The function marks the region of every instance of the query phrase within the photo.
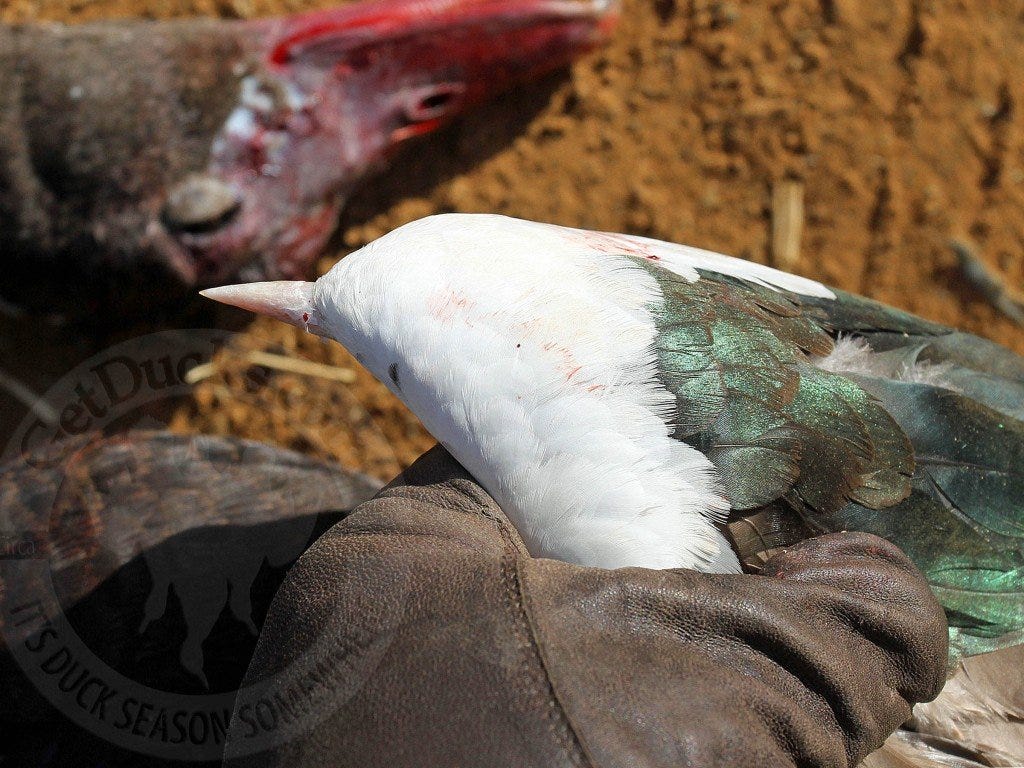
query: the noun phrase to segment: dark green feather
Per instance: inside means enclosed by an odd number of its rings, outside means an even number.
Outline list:
[[[700,450],[714,463],[721,477],[731,504],[735,509],[749,509],[769,503],[790,489],[800,475],[799,462],[807,436],[799,427],[789,424],[783,416],[773,413],[759,400],[731,391],[728,405],[714,424],[691,441]]]
[[[948,614],[954,655],[977,653],[1024,641],[1024,387],[1024,360],[998,346],[864,298],[837,291],[836,300],[799,296],[706,271],[692,284],[645,261],[641,265],[658,280],[666,299],[655,311],[659,330],[657,349],[661,380],[676,396],[675,435],[705,453],[716,466],[733,509],[727,531],[743,561],[754,569],[776,550],[823,532],[853,529],[876,533],[900,545],[926,575]],[[815,366],[813,355],[828,355],[837,336],[862,337],[874,352],[871,377],[832,373]],[[899,380],[924,362],[944,386]]]

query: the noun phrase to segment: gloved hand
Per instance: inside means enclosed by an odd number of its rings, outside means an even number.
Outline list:
[[[255,684],[236,704],[227,753],[246,765],[305,766],[539,766],[853,766],[909,716],[911,703],[934,698],[944,681],[946,642],[945,618],[923,579],[898,548],[867,534],[836,534],[806,542],[770,559],[762,575],[705,575],[689,571],[603,570],[532,558],[500,509],[448,454],[438,447],[426,455],[398,480],[324,535],[295,565],[273,604],[246,679]]]

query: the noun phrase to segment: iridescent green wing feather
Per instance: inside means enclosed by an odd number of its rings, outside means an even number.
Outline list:
[[[860,383],[882,401],[907,432],[915,447],[917,465],[911,498],[884,514],[851,505],[830,521],[832,526],[853,527],[882,535],[900,544],[927,576],[949,617],[953,650],[966,656],[1022,642],[1024,627],[1024,424],[964,395],[931,385],[865,378]]]
[[[704,451],[718,468],[733,509],[729,532],[744,562],[753,569],[776,549],[818,533],[851,528],[880,534],[903,547],[926,574],[949,614],[954,651],[970,654],[1024,640],[1024,475],[1024,360],[998,346],[867,299],[839,292],[835,300],[803,297],[705,271],[694,284],[646,262],[642,266],[657,278],[667,300],[656,311],[659,326],[658,357],[661,379],[676,395],[675,436]],[[829,353],[839,335],[864,338],[895,373],[923,364],[940,365],[943,386],[903,381],[898,377],[834,374],[815,366],[814,359]]]

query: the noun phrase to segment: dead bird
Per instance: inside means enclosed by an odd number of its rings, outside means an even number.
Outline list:
[[[204,295],[284,321],[341,343],[402,401],[496,499],[534,555],[597,567],[691,568],[708,572],[758,571],[773,552],[820,533],[856,530],[880,535],[902,548],[928,579],[949,620],[950,662],[964,659],[963,680],[918,714],[918,728],[931,737],[944,737],[988,759],[1001,754],[1022,764],[1020,734],[1009,733],[1024,717],[1024,689],[1018,684],[1024,626],[1024,358],[984,340],[801,277],[707,251],[636,236],[580,230],[489,215],[447,214],[407,224],[344,259],[315,283],[289,281],[213,288]]]
[[[610,0],[387,0],[267,20],[118,21],[72,26],[50,24],[0,28],[0,241],[5,269],[0,274],[0,315],[31,311],[89,317],[107,304],[148,306],[195,288],[227,281],[304,277],[335,226],[338,211],[357,183],[408,139],[432,131],[463,110],[508,87],[560,67],[607,36],[617,12]]]
[[[1019,325],[1024,326],[1024,293],[1006,285],[1002,278],[988,267],[974,252],[973,248],[967,243],[951,239],[949,246],[957,256],[959,269],[969,284],[975,289],[994,307]]]

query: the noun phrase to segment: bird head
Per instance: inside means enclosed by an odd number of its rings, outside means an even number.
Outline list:
[[[394,366],[405,368],[408,361],[458,346],[460,323],[453,320],[464,313],[499,307],[503,290],[518,291],[524,278],[515,267],[531,254],[559,251],[577,230],[486,214],[440,214],[407,223],[343,258],[316,281],[282,280],[225,285],[200,291],[207,298],[275,319],[341,344],[371,373],[415,409],[400,386]],[[588,251],[588,244],[576,245],[576,250]]]
[[[614,0],[393,0],[353,5],[279,20],[268,25],[266,54],[259,68],[242,80],[240,100],[215,138],[207,171],[187,178],[169,192],[162,216],[163,226],[193,269],[192,284],[214,285],[234,276],[247,280],[303,278],[335,227],[338,210],[356,182],[409,139],[430,132],[469,107],[513,85],[563,65],[606,37],[617,15]]]
[[[592,232],[495,215],[450,213],[431,216],[405,224],[343,258],[315,282],[284,280],[218,286],[200,292],[208,298],[281,321],[342,344],[365,368],[417,411],[398,381],[395,366],[412,373],[408,366],[415,361],[418,372],[433,376],[441,359],[465,340],[464,334],[477,332],[508,314],[506,304],[542,307],[545,299],[538,293],[537,270],[543,274],[547,256],[553,260],[627,253],[646,254],[642,243],[626,236]],[[562,334],[567,319],[556,312],[536,311],[524,326],[525,335]],[[590,327],[586,315],[572,317],[577,328]],[[630,292],[627,285],[621,285],[618,293]],[[527,343],[520,354],[526,354],[532,346]],[[575,289],[560,286],[570,294]]]

